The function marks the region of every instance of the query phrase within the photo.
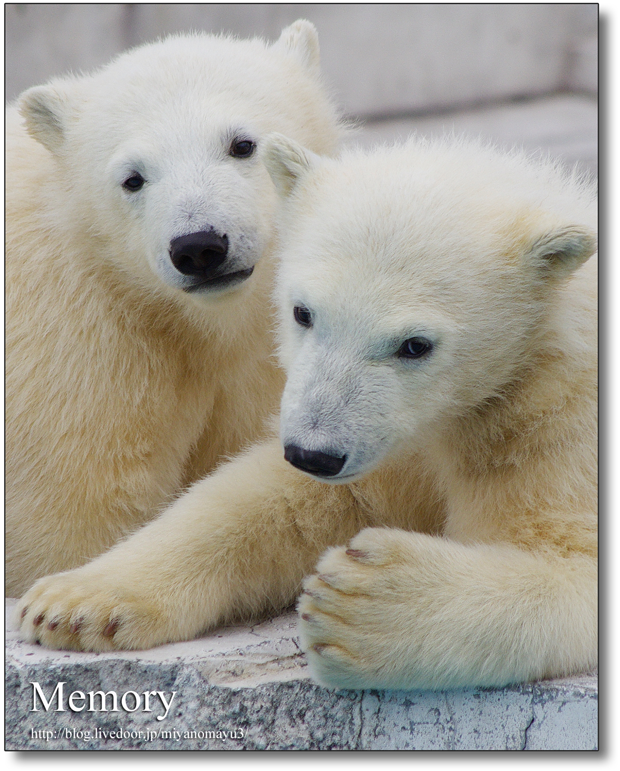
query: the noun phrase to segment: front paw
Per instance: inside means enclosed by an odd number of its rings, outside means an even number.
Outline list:
[[[392,687],[394,683],[394,662],[399,660],[411,644],[415,623],[412,618],[413,582],[412,548],[420,538],[422,548],[427,537],[385,529],[367,529],[358,534],[347,547],[331,548],[319,561],[316,574],[306,579],[298,606],[302,646],[307,655],[313,677],[323,685],[344,688]]]
[[[95,571],[89,566],[39,579],[19,602],[16,609],[16,620],[23,638],[28,642],[39,643],[50,648],[86,651],[103,651],[123,649],[143,649],[179,639],[165,609],[158,602],[131,589],[126,582]]]

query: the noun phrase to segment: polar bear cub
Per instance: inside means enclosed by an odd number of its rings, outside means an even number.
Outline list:
[[[418,141],[369,154],[351,152],[338,161],[321,160],[281,137],[266,148],[267,164],[286,199],[278,296],[281,313],[281,357],[288,373],[281,409],[281,439],[287,460],[302,471],[330,483],[350,484],[376,525],[398,525],[398,529],[365,529],[345,548],[333,548],[322,557],[299,602],[302,639],[316,678],[325,684],[346,687],[425,687],[492,686],[588,669],[596,663],[597,574],[596,569],[596,416],[597,412],[596,289],[595,238],[596,216],[594,189],[550,166],[468,144]]]
[[[302,641],[317,680],[338,687],[443,688],[472,685],[493,686],[589,669],[596,663],[596,293],[594,252],[596,217],[593,189],[553,167],[470,144],[417,141],[369,153],[350,151],[337,161],[323,158],[278,135],[263,145],[263,157],[284,200],[277,296],[280,310],[280,357],[287,371],[281,418],[281,437],[262,442],[196,484],[154,522],[85,567],[39,581],[18,606],[23,637],[57,648],[100,650],[144,647],[191,637],[220,624],[286,607],[303,590],[299,606]]]
[[[132,50],[90,76],[62,78],[26,91],[8,114],[6,235],[7,239],[7,593],[17,597],[40,576],[81,565],[154,516],[188,485],[214,468],[218,460],[263,435],[265,419],[276,410],[283,378],[274,365],[269,300],[272,285],[273,215],[278,196],[256,152],[267,132],[288,132],[317,152],[333,153],[342,133],[338,117],[321,84],[317,35],[310,22],[299,21],[284,30],[276,44],[208,35],[181,35]]]

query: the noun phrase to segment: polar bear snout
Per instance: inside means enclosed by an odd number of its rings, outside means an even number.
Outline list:
[[[284,455],[285,459],[298,469],[317,476],[324,477],[332,477],[338,475],[345,464],[347,455],[339,456],[316,450],[307,450],[293,444],[289,444],[284,447],[285,452]]]
[[[185,279],[181,287],[184,292],[208,292],[226,289],[244,281],[252,275],[254,267],[238,269],[238,262],[229,254],[229,241],[226,234],[220,235],[215,228],[174,238],[170,243],[169,254],[172,265]]]
[[[226,234],[220,235],[213,229],[205,231],[196,232],[173,239],[170,244],[170,258],[175,268],[184,275],[204,279],[212,276],[222,264],[226,261],[228,252],[228,239]]]

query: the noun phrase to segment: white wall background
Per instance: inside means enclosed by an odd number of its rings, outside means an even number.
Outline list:
[[[19,4],[9,3],[5,5],[6,64],[6,97],[10,101],[24,89],[65,72],[92,69],[126,48],[172,32],[195,29],[213,32],[229,31],[243,36],[259,35],[275,40],[281,28],[301,16],[311,20],[319,30],[325,76],[348,114],[366,118],[415,114],[563,92],[596,92],[596,42],[598,6],[594,3],[451,4],[447,3],[413,4]]]

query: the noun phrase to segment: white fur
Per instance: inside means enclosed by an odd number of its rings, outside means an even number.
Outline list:
[[[289,132],[321,153],[334,151],[342,129],[319,80],[317,33],[309,22],[299,21],[287,28],[276,43],[197,34],[174,37],[127,52],[94,74],[60,79],[26,91],[9,111],[7,129],[7,592],[20,594],[42,575],[83,564],[154,515],[187,485],[213,468],[217,461],[263,434],[265,421],[276,406],[282,380],[271,357],[272,221],[277,194],[256,152],[248,158],[233,157],[229,151],[234,137],[250,139],[258,146],[273,129]],[[230,286],[188,290],[194,280],[175,268],[170,257],[171,240],[211,228],[229,240],[225,274],[256,268],[247,280]],[[137,171],[147,181],[139,191],[127,191],[122,183]]]
[[[442,688],[475,685],[492,686],[590,669],[596,662],[596,299],[594,194],[590,186],[552,166],[461,142],[410,143],[369,153],[351,151],[338,160],[322,159],[277,135],[262,152],[286,203],[281,222],[281,264],[278,281],[282,361],[288,373],[280,423],[283,442],[348,457],[340,473],[326,483],[285,463],[279,441],[260,443],[196,485],[157,520],[86,567],[40,582],[21,604],[23,635],[51,646],[99,650],[150,645],[188,637],[224,622],[287,606],[306,581],[299,605],[302,642],[317,680],[337,687]],[[400,357],[403,343],[414,336],[432,341],[433,349],[417,360]],[[310,309],[312,324],[301,326],[293,318],[296,304]]]
[[[520,156],[498,158],[484,147],[453,145],[446,147],[413,142],[398,150],[375,151],[371,157],[351,153],[342,160],[317,164],[317,158],[307,160],[308,180],[300,176],[300,151],[281,138],[283,161],[297,164],[294,173],[302,190],[295,191],[282,224],[282,251],[287,255],[280,268],[278,300],[281,326],[281,359],[288,377],[282,403],[281,431],[283,445],[293,441],[309,449],[347,453],[348,461],[337,479],[359,477],[404,442],[408,447],[428,445],[457,416],[499,395],[532,354],[550,303],[544,288],[579,267],[595,250],[596,215],[590,190],[577,184],[564,186],[562,175],[550,166],[527,166]],[[394,357],[401,343],[418,335],[434,344],[432,355],[418,362]],[[294,324],[291,308],[296,305],[305,306],[317,316],[311,331]],[[274,178],[280,184],[281,166],[277,165]],[[264,152],[273,156],[273,143]]]
[[[289,199],[282,222],[282,263],[278,280],[283,362],[288,374],[281,412],[281,443],[347,458],[341,471],[326,482],[377,481],[389,509],[370,508],[380,524],[396,520],[401,529],[365,529],[345,548],[333,548],[323,556],[300,601],[302,640],[317,680],[341,687],[447,687],[495,685],[587,669],[596,663],[596,263],[585,263],[596,250],[594,188],[548,164],[534,163],[516,153],[507,157],[479,145],[418,141],[368,154],[352,152],[337,161],[309,159],[303,171],[295,144],[277,137],[264,150],[280,190],[283,176],[289,176]],[[409,490],[407,506],[426,509],[440,537],[404,531],[418,528],[391,485]],[[432,350],[417,360],[397,355],[403,343],[411,337],[432,342]],[[301,305],[313,315],[311,327],[295,324],[292,308]],[[419,484],[426,499],[415,501]]]

